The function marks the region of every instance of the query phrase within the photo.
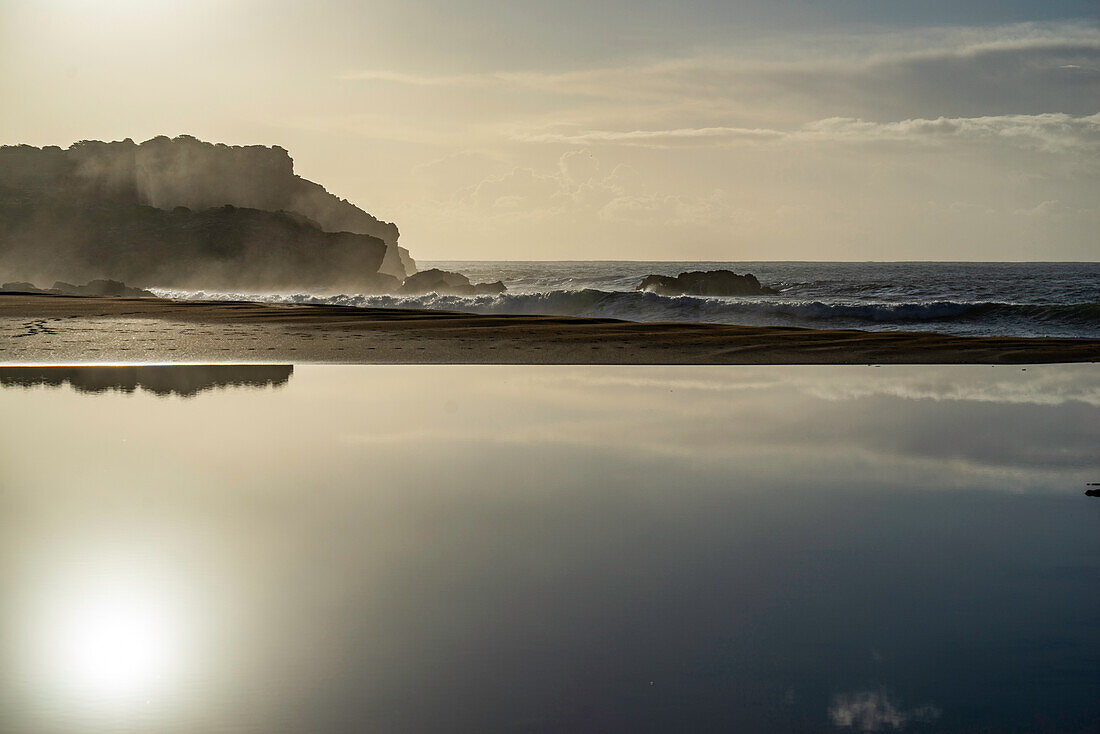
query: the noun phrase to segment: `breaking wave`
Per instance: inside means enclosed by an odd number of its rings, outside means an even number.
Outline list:
[[[564,290],[465,297],[430,294],[413,296],[346,294],[327,295],[301,294],[223,293],[152,289],[163,297],[208,300],[247,300],[280,303],[326,304],[368,308],[409,308],[493,314],[549,315],[598,317],[650,322],[695,322],[752,325],[801,326],[823,328],[904,329],[947,331],[957,333],[1100,337],[1100,303],[1055,304],[947,301],[874,303],[849,301],[794,300],[788,297],[718,298],[689,296],[669,297],[647,292],[611,291],[587,288],[579,290]]]

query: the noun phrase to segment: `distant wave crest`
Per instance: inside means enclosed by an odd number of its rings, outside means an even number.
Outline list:
[[[1100,331],[1100,303],[1058,304],[1028,304],[946,301],[882,303],[799,301],[776,298],[714,298],[687,296],[669,297],[647,292],[605,291],[591,288],[579,290],[555,290],[539,293],[490,295],[467,297],[430,294],[413,296],[346,294],[335,295],[230,293],[153,289],[161,297],[215,300],[250,300],[279,303],[326,304],[368,308],[410,308],[492,314],[587,316],[651,322],[700,322],[753,325],[780,325],[859,328],[863,326],[910,328],[922,323],[949,322],[970,322],[983,333],[1019,333],[1021,324],[1032,324],[1039,333],[1062,327],[1076,333],[1089,330]],[[1013,326],[1009,329],[998,329],[998,325]]]

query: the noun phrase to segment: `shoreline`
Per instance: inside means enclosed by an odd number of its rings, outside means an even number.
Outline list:
[[[836,330],[687,323],[643,323],[604,318],[472,314],[459,312],[318,305],[286,305],[239,301],[193,301],[4,293],[0,297],[0,364],[25,364],[110,362],[147,363],[274,361],[361,364],[1032,364],[1100,361],[1100,339],[954,336],[931,332]]]

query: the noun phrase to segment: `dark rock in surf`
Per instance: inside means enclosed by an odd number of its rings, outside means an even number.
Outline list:
[[[740,275],[728,270],[717,270],[713,271],[695,271],[682,273],[678,276],[648,275],[635,289],[669,296],[690,295],[713,296],[774,295],[778,291],[762,285],[753,274]]]
[[[498,280],[493,282],[472,284],[475,290],[475,294],[480,295],[494,295],[504,293],[507,289],[503,282]]]
[[[415,294],[436,293],[442,295],[491,295],[505,292],[506,288],[501,281],[474,284],[463,274],[433,269],[418,272],[408,277],[397,291],[402,294]]]

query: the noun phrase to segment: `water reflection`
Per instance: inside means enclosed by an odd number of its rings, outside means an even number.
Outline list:
[[[100,393],[110,391],[132,393],[139,388],[159,396],[177,395],[183,397],[192,397],[203,391],[231,387],[278,387],[286,384],[293,372],[292,365],[187,365],[149,366],[10,367],[0,367],[0,387],[32,387],[39,386],[60,387],[67,384],[77,391],[84,393]]]
[[[0,718],[5,732],[378,731],[1084,731],[1100,720],[1100,519],[1079,491],[1100,472],[1100,372],[1093,367],[1036,368],[563,368],[301,367],[281,391],[221,391],[186,401],[63,391],[0,390],[0,537]]]

